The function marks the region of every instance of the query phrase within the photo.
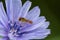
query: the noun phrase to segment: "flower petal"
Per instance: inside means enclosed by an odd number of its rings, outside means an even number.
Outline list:
[[[22,6],[22,4],[21,0],[5,0],[7,10],[7,14],[10,20],[13,21],[14,21],[13,18],[15,19],[15,17],[17,17],[20,10]]]
[[[46,28],[44,29],[48,28],[48,27],[50,23],[49,21],[45,22],[41,27],[42,28]]]
[[[40,27],[43,28],[48,28],[48,27],[50,23],[51,22],[47,21],[46,20],[47,19],[43,16],[39,16],[41,17],[37,18],[37,20],[34,20],[34,24],[40,23],[40,22],[44,20],[47,22],[45,22],[44,22],[42,26]]]
[[[31,11],[29,11],[26,17],[28,19],[33,21],[34,20],[38,17],[39,17],[40,13],[40,10],[38,6],[34,7]]]
[[[27,27],[21,30],[21,32],[29,31],[36,30],[34,29],[38,28],[43,25],[44,22],[40,22],[42,23],[39,23],[30,27]]]
[[[21,28],[21,32],[30,31],[31,31],[38,28],[43,26],[46,20],[44,17],[41,17],[39,21],[35,21],[38,22],[33,25],[29,27],[24,27],[22,30]]]
[[[46,20],[45,16],[41,16],[39,17],[35,20],[33,20],[33,23],[36,24],[42,21],[46,21]]]
[[[7,33],[9,32],[7,32],[5,27],[4,26],[0,24],[0,36],[7,36],[8,34]]]
[[[21,38],[19,37],[15,39],[18,40],[30,40],[26,38]]]
[[[50,35],[50,29],[42,29],[40,30],[39,28],[39,30],[31,32],[27,34],[25,34],[24,33],[23,38],[31,39],[43,39],[48,36],[49,33]],[[29,38],[27,38],[27,37],[28,37]]]
[[[29,9],[31,5],[31,2],[29,1],[27,1],[23,6],[21,9],[20,13],[19,14],[18,18],[21,17],[25,17],[26,16]]]
[[[0,2],[0,21],[3,25],[7,27],[7,25],[8,19],[3,6],[2,2]]]
[[[9,38],[7,37],[4,37],[0,38],[0,40],[9,40]]]
[[[13,8],[14,16],[14,20],[16,20],[20,11],[22,7],[22,3],[21,0],[13,0]]]
[[[7,36],[7,34],[4,30],[0,29],[0,36]]]

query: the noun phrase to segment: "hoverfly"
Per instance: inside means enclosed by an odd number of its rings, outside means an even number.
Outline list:
[[[29,24],[32,24],[32,21],[26,19],[21,17],[20,19],[19,17],[19,21],[31,23]]]

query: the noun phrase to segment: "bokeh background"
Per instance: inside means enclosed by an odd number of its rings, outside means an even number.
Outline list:
[[[30,8],[36,7],[34,6],[39,6],[41,10],[41,15],[46,17],[49,22],[50,20],[50,24],[49,29],[51,29],[51,34],[45,39],[43,40],[60,40],[60,0],[29,0],[32,1],[32,7]],[[0,0],[1,1],[3,2],[5,10],[6,10],[5,6],[5,2],[4,1],[6,0]],[[24,2],[27,0],[22,0],[24,4]]]

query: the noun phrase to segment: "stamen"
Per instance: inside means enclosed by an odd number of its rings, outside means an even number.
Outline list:
[[[21,18],[18,19],[20,20],[13,23],[10,21],[8,23],[10,27],[10,32],[8,33],[10,33],[14,36],[22,36],[20,35],[24,33],[20,33],[22,32],[20,31],[23,27],[27,27],[27,26],[32,24],[32,21],[26,19],[21,17]],[[19,21],[20,21],[20,22],[19,23]]]

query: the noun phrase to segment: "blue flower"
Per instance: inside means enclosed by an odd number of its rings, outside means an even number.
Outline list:
[[[21,0],[5,0],[6,6],[6,13],[3,6],[3,4],[4,3],[0,2],[0,40],[23,40],[36,39],[43,39],[49,35],[50,33],[50,29],[47,29],[49,25],[49,22],[45,20],[47,19],[43,16],[39,16],[40,14],[40,10],[38,6],[34,7],[33,9],[29,10],[31,6],[32,2],[28,1],[25,2],[23,6]]]

